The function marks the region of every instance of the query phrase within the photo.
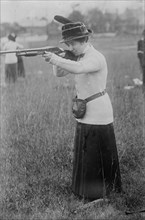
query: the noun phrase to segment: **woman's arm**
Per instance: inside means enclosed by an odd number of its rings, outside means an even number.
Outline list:
[[[53,65],[53,74],[58,77],[62,77],[68,75],[69,73],[65,70],[55,65]]]
[[[46,53],[44,56],[46,61],[47,61],[52,64],[57,66],[69,72],[69,73],[76,74],[83,74],[85,73],[98,71],[101,68],[101,64],[100,59],[98,56],[98,60],[96,56],[94,58],[93,56],[79,61],[74,61],[66,59],[63,58],[51,53]]]

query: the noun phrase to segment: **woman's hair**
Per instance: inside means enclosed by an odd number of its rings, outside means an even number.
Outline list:
[[[87,36],[79,38],[76,39],[73,39],[72,41],[81,43],[88,42],[89,37]],[[64,43],[67,45],[68,46],[71,41],[69,42],[69,41]]]
[[[79,42],[81,43],[86,42],[88,42],[89,37],[87,36],[84,37],[76,39],[73,40]]]

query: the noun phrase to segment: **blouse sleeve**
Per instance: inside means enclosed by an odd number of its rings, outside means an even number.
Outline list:
[[[66,70],[66,71],[71,73],[74,74],[81,74],[95,72],[100,70],[102,61],[102,57],[98,56],[91,56],[83,59],[79,61],[74,61],[65,59],[58,56],[54,54],[53,54],[51,59],[50,62],[51,63],[56,66],[61,68],[62,69]]]
[[[53,74],[58,77],[62,77],[68,75],[69,74],[68,71],[65,70],[59,67],[60,66],[53,65]]]

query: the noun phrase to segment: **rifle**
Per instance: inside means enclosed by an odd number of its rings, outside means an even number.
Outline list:
[[[48,46],[50,47],[35,48],[27,49],[21,49],[4,51],[0,51],[0,55],[2,55],[10,53],[16,53],[17,56],[22,56],[29,57],[33,56],[42,55],[46,53],[47,52],[51,52],[57,55],[66,59],[68,59],[76,61],[78,57],[73,54],[70,50],[65,50],[61,48],[57,47],[52,47]]]
[[[142,210],[130,211],[126,211],[125,214],[127,215],[131,214],[135,214],[145,212],[145,209],[140,209]]]

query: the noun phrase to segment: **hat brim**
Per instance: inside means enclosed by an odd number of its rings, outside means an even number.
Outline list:
[[[88,32],[84,34],[83,35],[70,37],[66,39],[61,40],[60,43],[64,43],[72,41],[76,39],[83,38],[90,35],[92,32],[92,30],[88,29]]]

